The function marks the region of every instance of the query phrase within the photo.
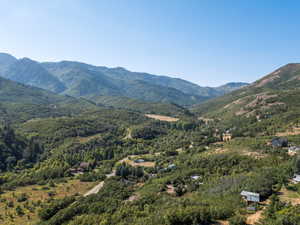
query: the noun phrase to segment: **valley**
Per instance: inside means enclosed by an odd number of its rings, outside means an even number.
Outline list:
[[[0,83],[1,100],[0,109],[1,124],[0,129],[0,224],[57,225],[65,224],[76,225],[128,225],[223,224],[235,225],[240,224],[272,225],[287,221],[291,224],[299,220],[300,185],[296,175],[300,175],[300,159],[299,155],[300,137],[298,128],[300,123],[299,87],[296,81],[300,75],[300,67],[288,65],[273,73],[253,84],[199,104],[188,107],[171,103],[149,103],[145,101],[113,98],[114,105],[107,106],[94,101],[60,94],[1,78]],[[259,200],[250,201],[241,196],[242,191],[259,196]],[[61,65],[45,65],[52,73],[61,74]],[[289,81],[293,79],[293,85],[290,89],[285,88]],[[124,100],[125,104],[116,106]]]
[[[35,0],[8,0],[0,3],[0,225],[300,225],[300,68],[299,21],[300,1],[157,0],[104,0],[98,1],[68,0],[39,1]]]

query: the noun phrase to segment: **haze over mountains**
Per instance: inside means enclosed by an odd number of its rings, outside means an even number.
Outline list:
[[[149,102],[154,102],[175,103],[181,105],[186,106],[202,102],[208,99],[220,96],[246,85],[246,83],[230,83],[216,88],[208,87],[202,87],[196,84],[181,79],[164,76],[160,76],[144,73],[132,72],[120,67],[114,68],[100,67],[78,62],[67,61],[55,62],[46,62],[42,63],[26,58],[18,59],[6,53],[0,53],[0,76],[21,83],[45,89],[60,94],[69,95],[75,97],[82,97],[93,101],[97,103],[112,105],[119,96],[125,99],[134,99]]]

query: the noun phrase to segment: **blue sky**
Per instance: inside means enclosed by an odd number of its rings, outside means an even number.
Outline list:
[[[215,86],[232,81],[240,81],[251,82],[287,63],[294,62],[300,62],[300,46],[299,42],[300,30],[300,1],[266,0],[138,0],[53,0],[49,1],[31,0],[0,0],[0,52],[7,52],[19,57],[27,57],[41,61],[77,60],[97,65],[113,67],[121,66],[131,70],[178,77],[191,81],[203,86]]]

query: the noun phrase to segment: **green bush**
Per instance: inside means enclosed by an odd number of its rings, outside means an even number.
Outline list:
[[[246,218],[244,216],[238,215],[236,215],[228,219],[230,225],[246,225]]]

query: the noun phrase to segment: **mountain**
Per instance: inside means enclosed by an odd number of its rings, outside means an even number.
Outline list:
[[[291,63],[281,67],[273,72],[255,82],[250,86],[253,88],[261,88],[282,89],[288,89],[299,88],[300,86],[300,63]]]
[[[185,106],[202,102],[210,98],[222,95],[245,84],[238,83],[215,88],[207,87],[203,87],[181,79],[164,76],[160,76],[144,73],[132,72],[120,67],[110,68],[90,65],[84,63],[68,61],[54,62],[49,62],[41,63],[25,58],[18,60],[7,54],[0,54],[0,75],[8,79],[32,86],[38,87],[58,93],[78,97],[82,97],[90,100],[101,96],[124,97],[150,102],[155,102],[174,103]]]
[[[8,54],[4,53],[0,53],[0,74],[5,73],[5,72],[9,66],[17,61],[18,60],[14,57]]]
[[[247,129],[250,130],[250,123],[252,128],[255,128],[257,133],[259,129],[272,130],[272,127],[283,127],[290,126],[292,127],[299,123],[298,119],[300,115],[300,64],[292,63],[294,64],[288,64],[276,70],[253,83],[223,96],[211,100],[193,107],[192,111],[202,117],[212,118],[217,119],[229,124],[233,121],[239,121],[236,127],[241,127],[243,122],[247,123]]]
[[[64,84],[58,80],[55,76],[52,75],[38,63],[34,61],[27,58],[22,59],[18,60],[11,63],[4,69],[2,69],[2,76],[11,80],[19,82],[25,84],[38,87],[59,93],[65,90]],[[0,63],[0,65],[5,65],[4,63]]]
[[[218,95],[222,95],[233,91],[241,88],[250,84],[243,82],[231,82],[226,84],[215,88],[215,90],[219,91],[220,94]]]
[[[98,108],[94,104],[83,99],[77,99],[73,97],[59,95],[49,91],[34,87],[22,84],[9,80],[0,77],[0,120],[23,121],[33,118],[56,116],[70,115]]]
[[[94,95],[95,90],[111,92],[113,88],[122,87],[119,77],[114,78],[98,68],[86,69],[84,64],[56,68],[38,63],[50,75],[57,78],[65,87],[59,94],[6,79],[0,77],[0,120],[19,123],[0,123],[0,188],[1,192],[0,215],[3,224],[71,224],[114,224],[118,225],[217,224],[221,221],[230,224],[244,224],[256,214],[261,213],[261,224],[298,224],[299,218],[299,206],[288,203],[298,201],[300,196],[288,197],[293,190],[297,190],[297,185],[291,182],[293,175],[300,172],[299,155],[289,156],[287,147],[272,148],[269,144],[278,132],[292,133],[291,125],[298,125],[295,132],[287,137],[290,145],[295,147],[299,145],[300,103],[300,93],[299,86],[300,68],[298,64],[291,64],[277,70],[258,81],[193,108],[196,116],[179,105],[168,103],[149,103],[119,95],[120,94],[134,95],[131,90],[115,89],[115,96]],[[183,92],[179,95],[174,87],[165,87],[170,95],[162,90],[156,90],[160,85],[144,80],[124,78],[124,87],[129,83],[141,98],[149,98],[151,91],[161,100],[173,97],[182,98],[189,95]],[[250,213],[241,193],[255,192],[265,206]],[[150,118],[143,113],[153,113],[167,113],[177,118],[169,118],[158,116]],[[91,101],[63,95],[72,90],[74,95],[91,99]],[[236,87],[234,83],[219,88],[224,92]],[[223,142],[222,135],[225,131],[231,140]],[[125,109],[101,108],[101,104]],[[197,117],[204,117],[212,119],[203,121]],[[10,64],[17,64],[13,59]]]

